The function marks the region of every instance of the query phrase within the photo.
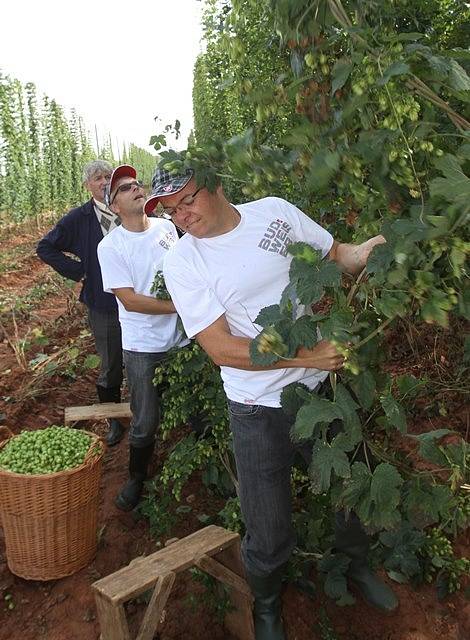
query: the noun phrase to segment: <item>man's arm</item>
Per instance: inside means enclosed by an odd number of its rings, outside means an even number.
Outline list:
[[[44,262],[49,265],[62,276],[78,282],[84,277],[84,270],[81,261],[73,259],[69,256],[64,255],[63,251],[73,252],[72,245],[71,231],[65,223],[61,221],[45,236],[39,242],[37,246],[37,256]]]
[[[328,258],[336,262],[341,270],[355,276],[362,271],[366,264],[370,253],[375,246],[386,242],[385,238],[380,234],[359,245],[341,243],[334,241],[333,245],[328,254]]]
[[[132,287],[125,287],[121,288],[112,289],[113,292],[123,305],[126,311],[154,315],[160,315],[176,313],[176,310],[171,300],[161,300],[141,294],[136,293]]]
[[[298,351],[296,357],[292,359],[282,359],[270,366],[258,366],[252,364],[249,351],[250,339],[232,335],[224,314],[213,323],[195,336],[197,341],[215,363],[220,366],[227,366],[244,370],[255,371],[271,370],[289,368],[313,368],[332,371],[341,368],[345,359],[339,354],[331,343],[325,340],[321,341],[311,349],[301,347]]]

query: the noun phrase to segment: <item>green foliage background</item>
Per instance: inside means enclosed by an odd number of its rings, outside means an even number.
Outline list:
[[[54,100],[46,96],[39,98],[34,83],[24,84],[0,72],[0,215],[6,220],[20,221],[29,216],[51,211],[61,214],[69,207],[78,205],[89,197],[82,183],[82,166],[97,156],[90,142],[90,137],[81,117],[73,110],[67,119],[62,107]],[[122,162],[130,163],[138,169],[140,177],[149,185],[155,162],[153,155],[131,143],[123,152]],[[108,160],[113,165],[118,164],[109,139],[99,151],[98,157]]]

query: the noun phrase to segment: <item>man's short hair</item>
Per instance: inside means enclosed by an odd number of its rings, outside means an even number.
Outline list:
[[[90,162],[86,164],[83,168],[83,182],[85,183],[89,181],[96,173],[112,173],[113,169],[111,164],[107,161],[99,159]]]

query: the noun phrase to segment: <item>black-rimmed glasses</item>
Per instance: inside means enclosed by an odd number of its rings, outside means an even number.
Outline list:
[[[169,207],[163,209],[162,217],[169,219],[173,218],[176,214],[179,207],[184,206],[190,206],[194,201],[197,195],[201,190],[205,188],[205,186],[201,186],[193,194],[189,194],[180,200],[180,202],[174,207]]]

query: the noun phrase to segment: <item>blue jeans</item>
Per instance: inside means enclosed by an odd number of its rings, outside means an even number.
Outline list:
[[[290,432],[294,419],[286,415],[281,408],[273,408],[260,405],[247,405],[228,400],[230,420],[239,485],[239,496],[246,532],[242,545],[242,556],[247,572],[261,576],[268,575],[288,561],[296,541],[292,520],[291,469],[297,451],[309,464],[312,456],[311,443],[294,444],[291,439]],[[356,515],[352,513],[346,521],[343,511],[336,514],[335,533],[335,546],[337,550],[365,559],[368,549],[368,539]],[[336,421],[331,430],[338,432],[342,426],[342,422]]]
[[[129,442],[131,446],[138,448],[145,447],[154,443],[160,420],[160,406],[159,389],[152,383],[155,373],[155,368],[166,358],[167,352],[159,353],[138,352],[123,350],[123,359],[125,365],[130,396],[130,405],[132,417],[129,435]]]

